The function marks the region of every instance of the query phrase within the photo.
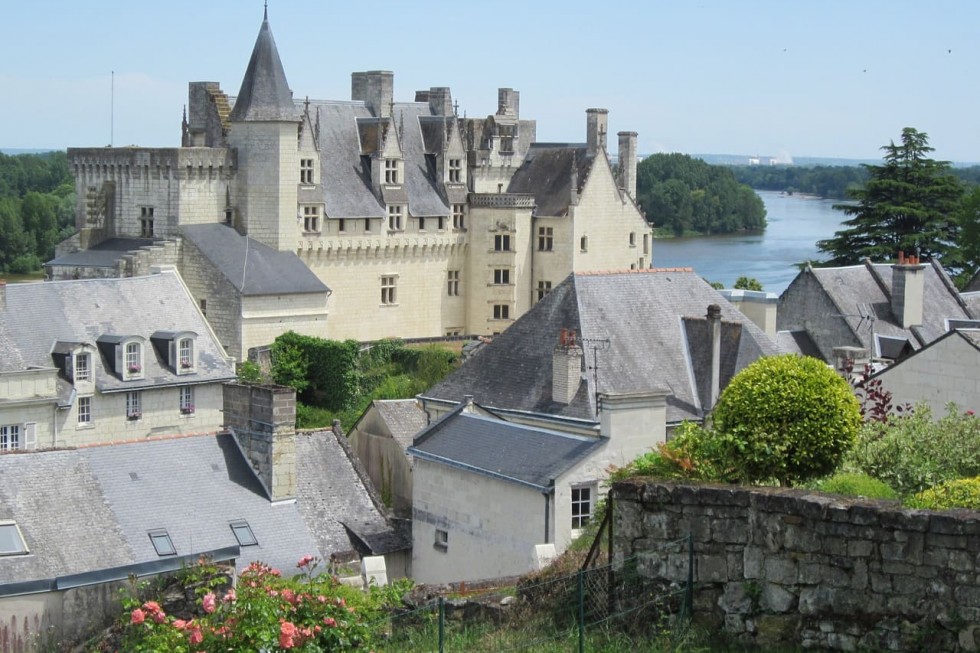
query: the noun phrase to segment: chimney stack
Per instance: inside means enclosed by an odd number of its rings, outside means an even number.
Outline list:
[[[565,404],[571,403],[578,391],[581,380],[582,371],[583,351],[577,342],[575,330],[561,329],[559,336],[559,342],[553,352],[553,380],[552,397],[555,402]]]
[[[271,385],[250,385],[231,383],[223,386],[223,409],[226,428],[232,431],[243,453],[252,466],[272,502],[294,499],[296,495],[296,444],[295,440],[296,406],[296,394],[294,388]]]
[[[389,71],[368,71],[351,73],[352,83],[351,99],[355,101],[364,101],[371,110],[375,117],[382,118],[388,118],[392,116],[391,107],[393,99],[393,73]]]
[[[587,150],[590,155],[594,155],[600,150],[606,150],[606,140],[608,129],[608,110],[600,108],[590,108],[586,110],[587,116]]]
[[[717,402],[720,394],[721,316],[721,309],[719,305],[712,304],[707,307],[707,312],[706,316],[708,324],[711,340],[711,381],[708,410],[713,409]]]
[[[925,265],[920,263],[918,256],[905,256],[904,252],[899,251],[898,262],[892,266],[891,308],[895,318],[904,329],[922,324],[923,310]]]
[[[865,366],[871,363],[870,359],[868,349],[860,347],[846,346],[833,347],[834,362],[835,370],[842,376],[850,380],[852,378],[859,378],[864,372]]]
[[[431,110],[435,115],[446,116],[450,116],[454,115],[451,92],[450,87],[433,87],[428,90],[427,100]]]
[[[498,88],[498,109],[496,115],[511,116],[515,118],[519,118],[519,91],[516,91],[511,88]]]
[[[633,131],[627,132],[618,132],[619,145],[618,156],[618,168],[619,186],[627,192],[631,198],[636,198],[637,158],[637,132]]]

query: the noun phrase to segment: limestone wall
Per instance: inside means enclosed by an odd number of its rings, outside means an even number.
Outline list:
[[[939,513],[904,510],[894,503],[847,500],[794,490],[679,485],[634,481],[613,484],[616,558],[638,556],[640,573],[669,583],[687,580],[687,552],[658,548],[662,543],[692,534],[695,558],[695,617],[702,621],[760,645],[794,643],[803,647],[847,651],[863,649],[901,651],[980,651],[980,512]]]

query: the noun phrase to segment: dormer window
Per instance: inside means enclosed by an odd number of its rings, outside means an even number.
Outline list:
[[[189,338],[183,338],[178,341],[178,352],[179,366],[181,370],[189,370],[194,367],[193,344],[193,340]]]
[[[304,185],[310,185],[314,184],[314,160],[305,158],[300,160],[300,183]]]
[[[74,382],[91,380],[91,355],[88,353],[81,352],[83,353],[76,353],[74,357]]]
[[[449,159],[449,164],[448,177],[450,183],[461,183],[462,179],[462,168],[461,159]]]
[[[400,179],[398,161],[395,159],[385,159],[385,184],[400,184]]]
[[[178,375],[194,373],[196,368],[196,333],[189,331],[178,332],[168,331],[159,331],[151,334],[151,341],[159,359],[164,360],[168,368]]]
[[[142,345],[137,342],[130,342],[125,345],[124,358],[124,371],[127,378],[141,378],[143,369]]]

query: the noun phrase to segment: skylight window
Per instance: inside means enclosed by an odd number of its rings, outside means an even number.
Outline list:
[[[25,543],[22,535],[16,523],[12,521],[4,521],[0,523],[0,556],[19,555],[23,555],[29,552]]]
[[[160,556],[167,556],[176,555],[176,550],[170,537],[165,529],[157,529],[147,532],[150,538],[156,552]]]
[[[230,522],[230,526],[240,546],[253,546],[258,544],[257,540],[247,521],[241,520]]]

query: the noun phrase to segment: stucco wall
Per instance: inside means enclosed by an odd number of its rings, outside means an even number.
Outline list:
[[[915,355],[887,369],[879,375],[884,389],[893,393],[893,404],[926,402],[937,417],[946,414],[946,405],[950,402],[956,404],[958,410],[980,410],[980,351],[957,334],[945,338],[922,350]]]
[[[394,440],[381,419],[377,410],[371,407],[350,432],[348,438],[358,458],[364,465],[371,481],[387,506],[391,508],[397,517],[410,518],[412,513],[412,469],[409,457],[398,442]]]
[[[833,650],[980,651],[980,565],[980,512],[938,513],[905,510],[890,502],[852,501],[795,490],[718,486],[690,486],[632,480],[613,484],[614,546],[616,558],[638,556],[640,573],[667,583],[687,580],[687,552],[662,550],[663,543],[690,535],[694,538],[695,617],[711,628],[723,628],[739,638],[766,646],[792,644]]]

